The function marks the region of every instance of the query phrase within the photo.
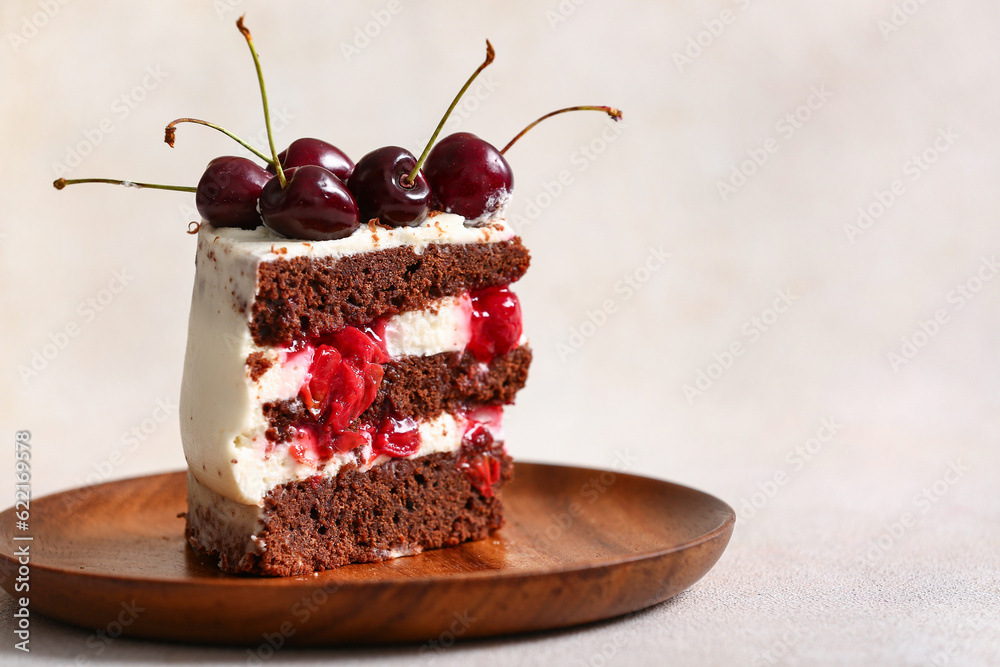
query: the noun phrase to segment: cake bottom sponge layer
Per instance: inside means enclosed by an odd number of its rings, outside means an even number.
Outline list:
[[[412,459],[394,459],[363,472],[354,467],[344,468],[334,477],[293,481],[274,489],[266,496],[263,507],[240,505],[201,485],[191,474],[188,478],[187,538],[195,549],[219,557],[219,567],[226,572],[281,576],[299,575],[334,568],[350,563],[375,562],[486,537],[503,525],[501,498],[488,489],[486,495],[470,478],[459,451],[437,453]],[[490,488],[497,489],[513,477],[513,463],[499,442],[487,454],[499,464],[499,478]]]

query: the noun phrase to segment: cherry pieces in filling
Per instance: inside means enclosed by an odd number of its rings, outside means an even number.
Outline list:
[[[522,319],[519,301],[507,286],[482,289],[471,292],[470,297],[472,305],[471,320],[471,339],[466,349],[481,362],[487,363],[497,356],[503,355],[517,347],[522,334]]]
[[[336,453],[344,453],[369,445],[373,456],[406,457],[416,453],[420,446],[419,424],[411,417],[391,414],[378,424],[355,424],[356,420],[374,402],[383,378],[383,364],[389,360],[384,339],[387,318],[382,318],[360,328],[348,326],[337,332],[289,348],[289,358],[312,351],[311,362],[299,394],[307,413],[303,422],[293,426],[294,436],[288,452],[299,462],[320,465]],[[465,350],[486,365],[498,356],[506,354],[518,346],[522,332],[521,311],[518,299],[506,285],[470,291],[470,338]],[[466,408],[459,416],[464,429],[458,464],[484,496],[493,497],[493,485],[500,479],[501,461],[491,454],[494,444],[494,433],[500,433],[501,406]]]
[[[466,426],[458,459],[457,466],[462,469],[473,484],[485,498],[493,497],[494,493],[493,486],[501,479],[502,461],[493,454],[494,433],[500,433],[502,410],[501,406],[484,406],[471,410],[467,410],[464,414]]]

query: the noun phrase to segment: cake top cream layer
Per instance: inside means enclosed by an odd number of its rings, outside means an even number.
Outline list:
[[[458,215],[434,211],[424,222],[415,227],[388,228],[369,221],[347,238],[321,241],[308,241],[288,239],[263,226],[250,230],[234,228],[216,228],[203,223],[199,236],[218,245],[231,246],[242,254],[262,262],[299,257],[338,258],[369,252],[404,246],[411,247],[418,255],[430,244],[462,244],[493,243],[511,240],[516,235],[505,219],[494,219],[480,226],[466,226],[466,219]]]

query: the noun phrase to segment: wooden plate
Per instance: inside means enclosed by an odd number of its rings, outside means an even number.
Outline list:
[[[381,563],[352,565],[316,575],[282,578],[256,578],[226,575],[188,547],[184,538],[185,474],[180,472],[117,481],[33,500],[28,531],[16,531],[13,507],[0,515],[0,585],[14,597],[18,564],[14,549],[30,545],[30,611],[92,630],[160,640],[257,646],[264,653],[278,645],[322,645],[430,641],[446,645],[456,639],[551,629],[607,619],[659,603],[690,587],[715,564],[728,544],[736,518],[732,509],[720,500],[698,491],[662,481],[608,471],[517,462],[515,480],[503,490],[508,524],[490,539]]]

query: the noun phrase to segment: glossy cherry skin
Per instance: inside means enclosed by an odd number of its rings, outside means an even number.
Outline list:
[[[420,434],[417,422],[411,417],[388,416],[376,433],[373,443],[374,452],[388,455],[392,457],[404,457],[413,455],[418,451],[420,444]]]
[[[311,165],[323,167],[345,182],[354,170],[355,164],[345,153],[338,148],[322,140],[311,138],[301,138],[292,142],[286,150],[277,155],[283,169]],[[276,173],[274,165],[268,165],[267,171],[272,174]]]
[[[423,166],[423,171],[432,191],[434,208],[457,214],[475,222],[487,219],[505,207],[510,198],[513,187],[513,175],[509,165],[501,153],[490,144],[470,133],[460,132],[448,136],[437,143],[430,152]]]
[[[497,356],[505,354],[517,347],[522,333],[522,315],[519,300],[506,286],[485,288],[471,293],[472,309],[470,325],[472,336],[467,348],[480,362],[488,362]]]
[[[195,201],[197,210],[207,222],[216,227],[235,227],[245,229],[254,229],[262,223],[261,217],[257,209],[257,204],[264,186],[271,179],[271,175],[255,163],[243,157],[225,156],[211,160],[196,189]]]
[[[345,185],[330,172],[320,166],[309,165],[283,171],[289,181],[283,190],[278,178],[273,176],[263,188],[260,198],[260,209],[265,225],[274,231],[289,238],[307,240],[326,240],[343,238],[353,233],[359,226],[357,205]]]
[[[408,150],[394,146],[388,146],[371,151],[359,160],[346,184],[358,203],[360,219],[363,223],[377,217],[381,224],[394,227],[419,225],[428,215],[430,202],[430,189],[423,175],[419,172],[410,186],[404,185],[402,180],[409,175],[416,163],[416,159]]]

